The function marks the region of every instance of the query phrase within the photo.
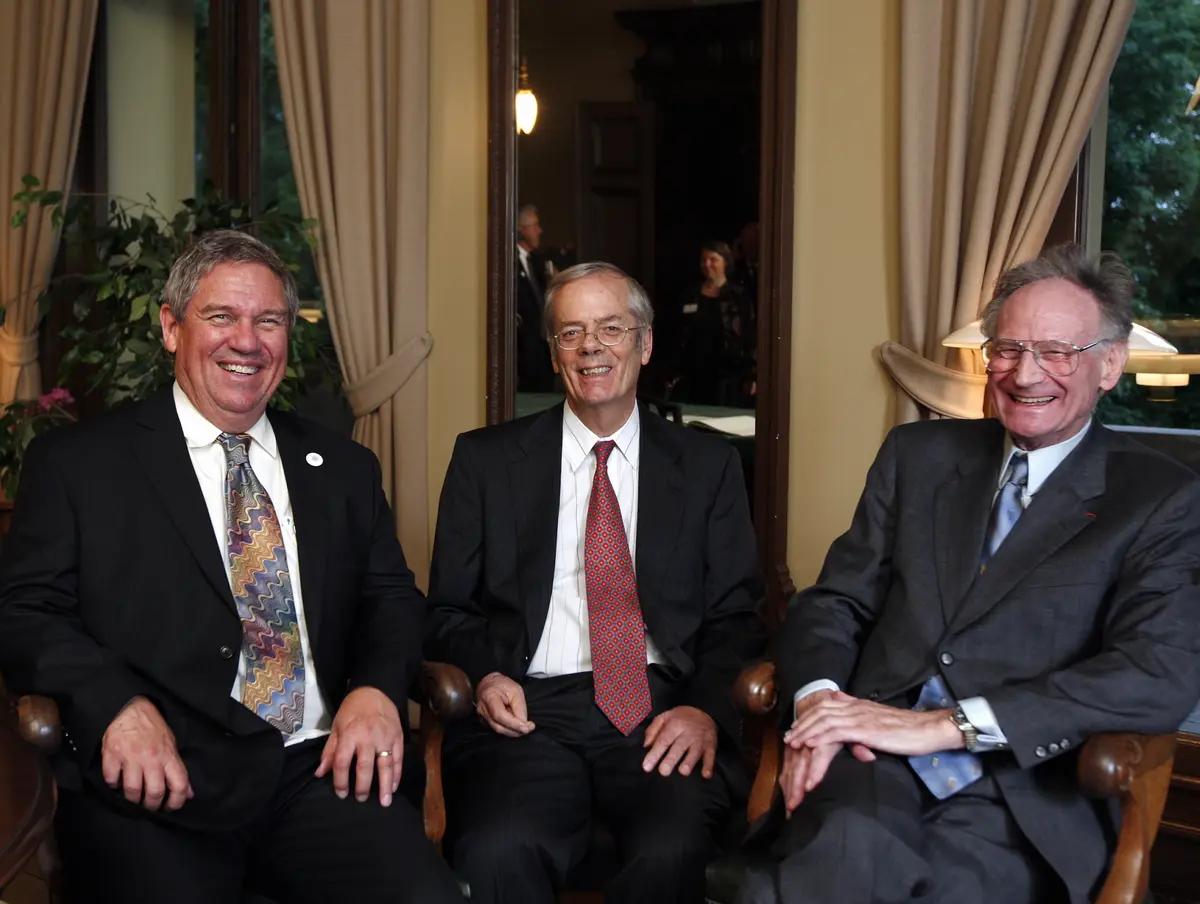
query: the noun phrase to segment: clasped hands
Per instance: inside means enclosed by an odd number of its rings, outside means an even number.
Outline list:
[[[104,733],[101,743],[101,765],[103,778],[110,788],[122,790],[126,800],[152,811],[180,809],[194,794],[185,765],[179,755],[174,735],[157,707],[145,696],[135,696],[118,713]],[[357,801],[366,801],[377,774],[380,805],[389,806],[401,779],[404,738],[399,713],[394,703],[384,693],[373,687],[358,687],[346,695],[335,716],[314,775],[320,778],[331,773],[334,790],[341,799],[350,796],[351,764],[354,768],[354,791]]]
[[[644,772],[656,771],[663,776],[668,776],[677,770],[682,776],[690,775],[699,763],[701,775],[707,779],[713,776],[717,746],[717,728],[711,716],[695,707],[679,706],[658,714],[646,729],[643,746],[648,749],[642,763]],[[516,738],[529,734],[537,727],[529,719],[524,691],[520,684],[499,672],[493,672],[482,678],[476,689],[476,710],[481,719],[495,732],[505,737]]]
[[[795,704],[795,720],[784,735],[784,756],[779,782],[788,816],[803,800],[805,795],[819,785],[837,753],[847,746],[851,755],[862,762],[874,762],[877,752],[909,756],[915,756],[964,747],[963,736],[950,719],[948,710],[916,711],[894,707],[854,697],[841,691],[819,690],[807,695]]]

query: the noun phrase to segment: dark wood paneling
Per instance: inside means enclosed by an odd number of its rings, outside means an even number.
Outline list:
[[[1200,902],[1200,736],[1179,733],[1171,786],[1151,860],[1151,887],[1155,894],[1180,904]]]
[[[260,54],[261,0],[209,0],[209,111],[208,115],[209,145],[209,177],[224,196],[249,202],[256,207],[259,201],[260,187],[259,163],[260,123]]]
[[[514,415],[516,379],[515,328],[515,296],[516,144],[514,100],[517,80],[517,29],[516,0],[488,0],[488,189],[487,256],[487,358],[486,412],[488,424],[492,424],[511,419]]]

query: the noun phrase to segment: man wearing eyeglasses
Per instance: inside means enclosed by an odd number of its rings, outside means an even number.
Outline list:
[[[1127,358],[1133,282],[1127,267],[1112,255],[1090,261],[1077,246],[1055,249],[1002,275],[983,317],[989,419],[916,423],[892,430],[872,467],[851,526],[832,546],[817,584],[794,598],[777,646],[781,699],[788,700],[781,785],[788,821],[775,843],[781,863],[747,882],[742,901],[822,902],[891,901],[1085,902],[1097,889],[1116,833],[1111,812],[1083,797],[1076,785],[1076,753],[1089,735],[1102,731],[1173,732],[1200,694],[1200,481],[1193,472],[1094,421],[1095,404],[1116,385]]]
[[[625,902],[701,902],[705,867],[729,812],[748,787],[738,749],[739,725],[729,691],[741,667],[762,648],[756,608],[761,591],[752,529],[738,457],[725,442],[666,422],[636,404],[637,377],[653,351],[652,309],[641,285],[610,264],[589,262],[560,272],[547,291],[546,326],[553,366],[565,386],[566,402],[550,411],[459,436],[441,497],[432,567],[425,656],[461,665],[473,682],[479,719],[449,726],[445,746],[451,861],[470,885],[472,901],[550,904],[588,852],[593,821],[606,825],[616,840],[619,865],[605,888],[607,900]]]

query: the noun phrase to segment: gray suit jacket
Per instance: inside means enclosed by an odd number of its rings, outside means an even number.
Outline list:
[[[817,583],[794,599],[779,642],[779,668],[785,701],[810,679],[831,678],[856,696],[897,702],[937,671],[957,698],[985,696],[1011,744],[1011,752],[986,754],[985,760],[1020,828],[1065,881],[1073,901],[1084,901],[1106,863],[1115,828],[1108,810],[1080,796],[1075,785],[1075,753],[1090,734],[1105,731],[1165,732],[1176,729],[1200,693],[1200,479],[1189,469],[1097,424],[1048,479],[982,575],[978,563],[1003,453],[1004,430],[996,420],[916,423],[892,430],[874,463],[850,529],[833,544]]]

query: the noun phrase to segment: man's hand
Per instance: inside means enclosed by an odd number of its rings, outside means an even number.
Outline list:
[[[949,719],[947,710],[917,711],[897,708],[853,697],[840,691],[820,691],[803,699],[797,706],[797,718],[783,737],[788,746],[798,749],[802,746],[814,749],[833,744],[849,743],[862,745],[872,750],[901,755],[920,755],[964,747],[962,735]],[[810,703],[811,697],[820,697]]]
[[[514,680],[498,672],[494,672],[485,676],[476,687],[476,712],[494,732],[506,737],[515,738],[528,734],[535,729],[534,723],[528,720],[527,706],[523,688]]]
[[[135,696],[121,709],[105,731],[101,743],[101,763],[104,780],[113,790],[122,786],[125,798],[133,804],[139,804],[155,812],[165,803],[167,811],[179,810],[193,794],[186,768],[178,754],[173,733],[154,704],[144,696]]]
[[[319,779],[331,771],[335,794],[344,800],[349,794],[351,761],[355,762],[355,797],[360,802],[367,801],[373,777],[378,773],[378,793],[381,806],[389,807],[401,779],[404,738],[399,713],[394,703],[381,691],[372,687],[359,687],[347,694],[334,717],[331,732],[323,749],[315,774]]]
[[[718,734],[714,720],[702,710],[689,706],[679,706],[661,713],[652,720],[645,733],[644,747],[650,748],[642,763],[643,771],[650,772],[656,768],[661,776],[670,776],[677,766],[680,774],[686,776],[691,774],[697,763],[701,762],[701,774],[706,779],[711,778],[714,770]]]

